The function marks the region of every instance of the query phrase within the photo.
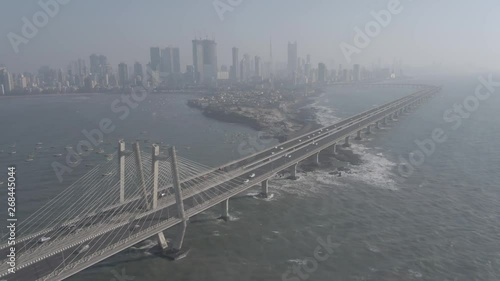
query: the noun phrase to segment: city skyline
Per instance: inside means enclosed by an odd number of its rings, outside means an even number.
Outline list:
[[[303,57],[307,54],[313,54],[312,64],[334,60],[345,65],[368,64],[380,58],[386,63],[391,63],[394,57],[403,59],[407,65],[424,66],[435,64],[467,66],[467,69],[482,68],[491,68],[498,64],[493,52],[500,46],[500,42],[493,36],[494,26],[498,26],[498,19],[493,15],[500,10],[500,5],[492,0],[479,3],[454,2],[453,10],[443,1],[435,3],[431,1],[400,1],[402,12],[391,17],[398,26],[390,24],[359,55],[353,56],[353,62],[347,62],[340,47],[341,42],[352,44],[356,27],[362,27],[373,19],[371,12],[377,12],[385,8],[389,1],[376,0],[342,5],[342,11],[334,8],[341,5],[336,1],[319,1],[309,4],[298,2],[293,5],[279,1],[275,3],[253,2],[244,2],[230,12],[221,20],[210,1],[198,1],[192,5],[181,3],[175,5],[177,11],[173,11],[168,4],[159,3],[160,7],[152,11],[149,6],[138,4],[124,5],[100,4],[91,21],[81,18],[92,4],[75,2],[60,7],[60,12],[48,21],[49,30],[43,28],[26,44],[20,44],[18,55],[14,52],[7,36],[0,42],[0,63],[15,72],[32,71],[43,65],[50,65],[57,68],[64,67],[67,61],[85,57],[92,53],[108,54],[111,65],[118,65],[121,61],[131,65],[136,61],[147,62],[149,55],[147,48],[154,46],[176,46],[181,50],[180,65],[182,71],[191,64],[189,52],[192,38],[215,39],[218,43],[219,52],[218,65],[231,65],[231,48],[237,46],[240,50],[240,56],[246,53],[260,56],[264,62],[268,60],[270,36],[275,47],[274,62],[287,62],[286,42],[298,41],[298,55]],[[30,18],[40,7],[34,3],[9,3],[10,13],[4,16],[7,23],[0,28],[3,34],[15,33],[20,35],[23,24],[22,17]],[[164,13],[169,16],[129,22],[125,19],[144,13]],[[109,21],[111,5],[120,16],[115,16],[121,26]],[[79,18],[88,23],[85,29],[73,29]],[[287,26],[275,16],[283,12]],[[446,21],[442,21],[442,14],[448,15]],[[189,20],[190,16],[200,20],[195,22]],[[118,40],[105,40],[120,35]],[[474,28],[468,27],[474,21]],[[462,30],[457,35],[454,30]],[[244,32],[245,36],[235,36]],[[247,24],[253,21],[252,28]]]

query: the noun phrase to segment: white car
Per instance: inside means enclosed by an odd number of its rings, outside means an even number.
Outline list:
[[[255,177],[255,173],[253,173],[249,175],[249,178],[254,178]]]
[[[43,238],[42,236],[39,240],[39,243],[43,243],[50,240],[52,238],[48,237],[43,236]]]
[[[245,184],[249,182],[249,179],[246,179],[242,182]]]
[[[79,249],[74,252],[77,254],[79,254],[85,252],[90,248],[89,245],[85,245],[83,246]]]
[[[280,150],[283,150],[285,148],[281,147],[280,146]]]

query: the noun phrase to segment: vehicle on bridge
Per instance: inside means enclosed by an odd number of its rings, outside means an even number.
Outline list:
[[[52,237],[48,237],[44,236],[40,238],[38,242],[41,243],[43,243],[50,240],[51,238]]]
[[[83,246],[82,247],[74,252],[74,254],[79,254],[87,251],[90,247],[88,244]]]

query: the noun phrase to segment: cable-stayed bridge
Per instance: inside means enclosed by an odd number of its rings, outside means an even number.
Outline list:
[[[439,87],[419,85],[417,92],[335,123],[318,129],[265,150],[215,168],[206,166],[177,155],[174,147],[166,147],[153,144],[150,153],[144,153],[137,142],[129,147],[121,140],[113,161],[98,165],[29,217],[20,222],[17,229],[16,254],[16,273],[8,273],[8,258],[0,261],[0,280],[62,280],[150,237],[156,237],[165,254],[175,257],[181,253],[184,236],[188,219],[220,203],[222,207],[222,218],[228,218],[228,206],[230,198],[255,185],[261,185],[263,197],[268,195],[268,179],[282,170],[290,169],[292,177],[296,177],[296,169],[299,162],[311,157],[318,161],[319,153],[326,149],[336,149],[337,144],[348,146],[353,136],[360,137],[362,132],[371,133],[371,129],[385,123],[417,106],[440,91]],[[171,243],[167,243],[162,231],[175,226],[177,234]],[[7,243],[0,246],[0,254],[5,258],[11,249]],[[7,241],[8,236],[4,236],[2,241]]]

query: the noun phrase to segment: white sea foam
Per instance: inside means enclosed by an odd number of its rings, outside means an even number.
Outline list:
[[[392,174],[392,171],[397,164],[386,158],[382,152],[374,152],[363,144],[352,144],[352,149],[354,153],[361,155],[362,164],[358,166],[352,166],[353,178],[367,184],[373,185],[377,187],[389,189],[393,190],[397,190],[397,186]]]
[[[336,116],[335,114],[335,110],[331,108],[326,106],[320,105],[316,103],[311,106],[316,110],[315,116],[316,118],[316,122],[324,126],[330,125],[337,122],[341,120],[341,118]]]

